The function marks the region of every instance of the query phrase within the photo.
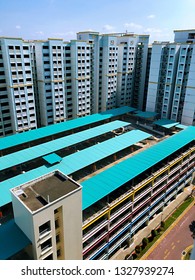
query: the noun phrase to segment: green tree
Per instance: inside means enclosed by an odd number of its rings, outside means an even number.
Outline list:
[[[144,248],[147,246],[148,242],[148,238],[144,237],[142,240],[143,249]]]
[[[141,248],[140,245],[137,245],[135,248],[136,253],[139,254],[141,252]]]

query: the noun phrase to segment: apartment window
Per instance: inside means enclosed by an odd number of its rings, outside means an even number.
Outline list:
[[[60,257],[61,255],[61,250],[59,248],[57,251],[57,257]]]
[[[52,247],[52,240],[50,237],[49,239],[42,243],[41,246],[41,251],[44,251],[49,248]]]
[[[59,243],[60,241],[60,234],[56,235],[56,243]]]
[[[59,220],[60,219],[56,219],[55,222],[55,227],[56,229],[59,228],[60,225]]]
[[[44,260],[53,260],[53,254],[48,255],[45,259],[44,257]]]

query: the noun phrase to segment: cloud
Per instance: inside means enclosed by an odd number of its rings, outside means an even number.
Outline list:
[[[143,31],[150,33],[162,33],[162,30],[158,28],[147,28]]]
[[[156,17],[156,16],[152,14],[147,16],[148,19],[152,19]]]
[[[51,34],[54,35],[54,36],[64,38],[65,36],[66,40],[68,38],[72,39],[71,38],[75,37],[75,32],[71,31],[66,31],[68,32],[56,32]]]
[[[36,34],[41,35],[45,34],[44,33],[43,31],[37,31]]]
[[[103,29],[106,31],[113,31],[114,30],[114,26],[107,24],[103,26]]]
[[[20,25],[16,25],[15,28],[17,29],[21,29],[21,26]]]
[[[124,26],[126,29],[131,28],[139,30],[143,28],[143,26],[139,24],[137,24],[133,22],[129,23],[125,23]]]

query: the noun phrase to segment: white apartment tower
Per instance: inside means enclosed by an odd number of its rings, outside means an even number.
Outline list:
[[[155,111],[159,114],[161,118],[168,118],[180,122],[185,125],[195,125],[195,80],[194,76],[195,66],[195,49],[194,44],[190,31],[175,31],[176,38],[174,43],[164,42],[155,42],[152,46],[152,52],[150,70],[147,101],[146,110],[151,111]]]
[[[92,44],[91,67],[91,71],[93,79],[91,83],[92,94],[92,112],[103,111],[114,108],[117,106],[130,105],[142,110],[143,109],[144,89],[146,74],[147,59],[149,35],[140,35],[124,33],[104,34],[101,35],[97,32],[86,32],[77,32],[77,40],[86,40]]]
[[[35,102],[33,84],[33,80],[32,71],[30,50],[28,41],[26,42],[19,38],[0,38],[0,104],[1,108],[0,113],[0,135],[3,136],[12,133],[18,133],[29,130],[37,128],[37,124],[35,108]]]
[[[70,40],[72,41],[68,44],[70,48],[71,54],[70,65],[68,65],[66,60],[65,69],[65,77],[70,70],[71,75],[72,105],[72,112],[73,118],[82,117],[88,115],[90,115],[91,111],[91,75],[90,71],[91,65],[91,47],[89,43],[85,41]]]
[[[84,31],[82,32],[77,33],[77,40],[80,41],[84,41],[88,42],[89,45],[90,43],[90,110],[92,114],[98,112],[99,110],[99,105],[101,108],[101,97],[99,101],[99,87],[101,90],[101,82],[99,79],[99,67],[101,61],[102,63],[102,56],[100,57],[99,49],[100,47],[100,41],[101,35],[100,37],[99,32],[92,32]]]
[[[118,58],[118,54],[117,37],[115,36],[104,34],[101,39],[100,41],[99,58],[100,56],[99,63],[99,111],[103,111],[111,109],[116,107],[117,95],[117,76]]]
[[[146,74],[148,47],[149,35],[142,35],[130,34],[126,33],[118,37],[118,66],[117,89],[117,106],[130,105],[141,110],[143,109],[144,93]]]
[[[101,35],[97,32],[90,32],[86,31],[77,33],[77,37],[78,41],[86,40],[91,46],[91,63],[90,67],[91,71],[91,100],[92,108],[91,112],[94,113],[103,111],[117,107],[116,106],[117,84],[117,67],[118,55],[117,36],[110,34],[105,34]]]
[[[27,249],[31,258],[37,260],[77,260],[82,259],[82,227],[81,186],[77,183],[63,174],[57,171],[55,171],[23,185],[17,187],[11,190],[12,200],[13,205],[15,222],[30,240],[31,244]]]
[[[33,41],[36,62],[37,84],[38,96],[37,94],[38,99],[40,115],[41,126],[45,126],[47,125],[64,121],[66,118],[66,104],[65,95],[64,74],[64,70],[63,55],[64,57],[63,48],[63,39],[49,39],[46,41]]]

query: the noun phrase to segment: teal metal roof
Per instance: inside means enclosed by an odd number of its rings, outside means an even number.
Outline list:
[[[5,260],[9,258],[23,249],[31,243],[30,241],[26,236],[19,228],[15,223],[14,220],[11,220],[6,223],[1,225],[0,228],[0,260]]]
[[[195,139],[195,127],[189,126],[189,127],[147,149],[118,164],[91,178],[87,180],[82,183],[83,189],[82,188],[83,198],[83,210],[102,198],[128,181],[140,174],[144,171],[162,160],[182,147],[189,143]],[[55,170],[59,170],[64,173],[65,167],[63,161],[58,164],[49,167],[43,166],[32,170],[23,174],[18,175],[0,183],[0,206],[2,206],[10,202],[11,202],[11,198],[10,189],[30,181],[34,180],[34,179],[47,174]]]
[[[135,115],[139,117],[147,119],[155,117],[155,116],[158,114],[154,112],[150,112],[144,111],[146,112],[141,111],[137,110],[139,111],[135,111]]]
[[[17,152],[0,157],[0,170],[3,170],[35,159],[57,151],[58,150],[62,149],[89,139],[103,134],[116,129],[129,125],[129,123],[121,121],[114,121],[106,124],[102,125],[76,133],[56,139],[42,144],[25,149],[21,150]]]
[[[158,120],[152,123],[157,125],[160,126],[161,126],[165,128],[169,129],[178,125],[179,125],[179,122],[176,122],[172,120],[166,119],[162,119]]]
[[[88,116],[56,124],[45,127],[40,128],[19,134],[17,134],[0,138],[0,150],[1,150],[19,145],[24,143],[31,142],[35,140],[54,135],[58,133],[66,131],[94,123],[111,118],[117,116],[125,114],[134,110],[136,110],[134,108],[126,106],[123,107],[114,109],[106,111],[101,113],[95,114]]]
[[[126,148],[140,141],[150,137],[151,135],[147,133],[138,130],[134,130],[111,139],[102,142],[93,146],[80,151],[70,155],[63,158],[60,163],[53,166],[42,166],[19,175],[2,182],[0,182],[0,206],[4,205],[11,202],[11,198],[10,189],[19,185],[26,183],[51,172],[55,170],[60,170],[63,174],[69,175],[85,167],[106,157]]]
[[[186,129],[188,126],[180,124],[175,126],[177,127],[176,128],[182,129]]]
[[[54,163],[58,163],[63,159],[61,157],[54,153],[50,154],[46,156],[43,157],[43,159],[51,165],[56,164]]]
[[[113,191],[130,180],[137,176],[146,170],[170,155],[195,139],[195,127],[189,127],[180,132],[158,143],[151,147],[112,167],[98,174],[83,182],[82,181],[83,190],[82,188],[83,198],[83,210],[85,209]]]
[[[141,131],[139,130],[133,130],[131,131],[126,133],[115,137],[85,149],[78,152],[65,157],[63,159],[60,165],[59,164],[59,169],[64,173],[68,175],[69,175],[79,170],[96,162],[116,153],[138,142],[147,138],[151,137],[152,135]]]
[[[15,187],[26,183],[32,181],[36,178],[38,178],[51,172],[58,169],[55,167],[59,165],[57,164],[58,165],[53,165],[48,167],[46,166],[45,165],[27,172],[16,176],[6,180],[2,182],[0,182],[0,206],[6,205],[6,204],[11,202],[11,196],[10,189]]]

